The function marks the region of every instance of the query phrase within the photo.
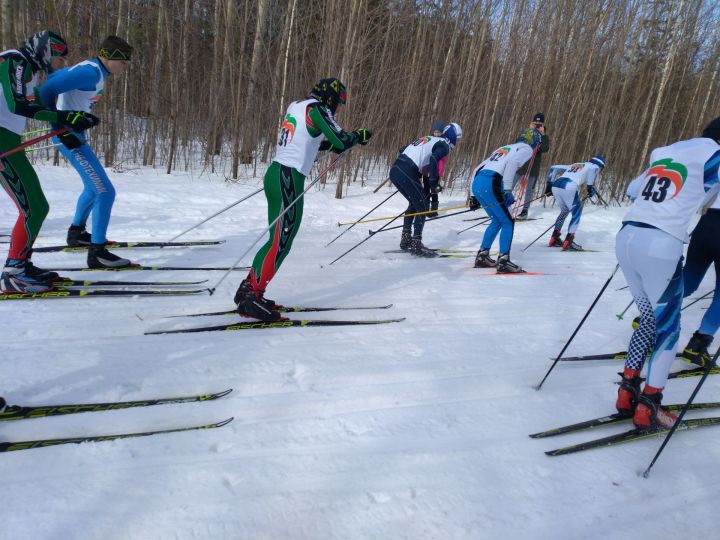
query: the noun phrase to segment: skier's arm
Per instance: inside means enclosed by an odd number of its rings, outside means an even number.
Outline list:
[[[37,102],[27,98],[26,82],[32,78],[32,71],[27,61],[16,58],[10,57],[5,59],[0,68],[0,82],[8,108],[12,113],[29,118],[54,123],[58,122],[58,115]]]
[[[85,65],[61,71],[50,76],[46,82],[40,86],[39,91],[42,103],[51,108],[55,108],[56,100],[59,95],[66,92],[74,90],[94,90],[99,80],[100,76],[97,69],[89,65]]]
[[[309,106],[308,117],[312,125],[310,127],[315,129],[324,134],[330,144],[332,149],[342,152],[350,148],[358,143],[358,135],[354,132],[345,132],[335,121],[327,109],[319,104],[315,103]]]
[[[428,173],[431,192],[436,192],[438,187],[439,177],[439,163],[449,152],[449,146],[446,142],[441,140],[434,144],[432,149],[428,167],[429,167]]]
[[[720,189],[719,173],[720,171],[720,150],[717,150],[704,165],[704,189],[706,194],[700,209],[700,213],[703,214],[712,206],[718,196]]]
[[[642,174],[631,181],[626,190],[626,195],[630,200],[634,202],[638,197],[644,184],[648,170],[645,170]]]
[[[503,187],[504,191],[511,191],[514,178],[517,171],[520,167],[530,160],[533,154],[533,150],[529,145],[523,144],[516,153],[511,153],[506,164],[503,174]]]
[[[550,145],[549,140],[549,136],[545,134],[542,134],[541,141],[538,149],[538,153],[545,153],[549,151]]]

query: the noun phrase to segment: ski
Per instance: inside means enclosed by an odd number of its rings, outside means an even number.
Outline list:
[[[339,326],[370,325],[375,325],[392,323],[404,321],[405,317],[396,319],[374,320],[299,320],[293,319],[270,322],[255,321],[249,322],[242,322],[226,325],[209,326],[169,330],[165,330],[145,332],[145,335],[155,335],[222,331],[250,330],[261,329],[275,329],[297,327],[316,327]]]
[[[622,360],[626,359],[627,355],[627,351],[620,351],[615,353],[608,353],[591,355],[575,356],[562,357],[558,360],[563,361],[575,361],[598,360]]]
[[[643,431],[636,429],[632,429],[621,433],[581,443],[560,448],[554,450],[546,451],[545,454],[551,456],[556,456],[569,454],[596,448],[601,448],[644,439],[667,433],[670,429],[662,429],[650,431]],[[681,421],[676,430],[677,432],[720,424],[720,417],[708,417]]]
[[[221,244],[225,242],[223,239],[219,241],[197,241],[175,242],[108,242],[105,247],[109,249],[138,248],[153,248],[176,247],[208,246]],[[90,247],[87,245],[72,247],[65,245],[54,246],[34,247],[32,251],[36,253],[43,252],[76,252],[85,251]]]
[[[76,268],[53,268],[54,271],[61,272],[79,272],[102,271],[113,271],[117,272],[124,271],[227,271],[228,267],[174,267],[152,266],[133,265],[133,266],[114,268]],[[236,271],[247,270],[251,267],[244,266],[246,267],[237,267],[233,269]]]
[[[231,393],[233,389],[228,389],[221,392],[178,397],[140,400],[78,404],[27,406],[20,406],[16,405],[8,406],[4,412],[0,413],[0,422],[49,417],[82,413],[107,411],[160,405],[212,401],[223,397]]]
[[[392,304],[381,306],[347,307],[316,307],[298,306],[294,307],[290,306],[282,306],[277,311],[284,313],[307,312],[318,312],[344,310],[367,310],[388,309],[394,305]],[[182,315],[175,315],[167,316],[164,318],[193,317],[211,316],[224,315],[232,315],[237,314],[237,310],[233,310],[210,312],[198,313]]]
[[[77,297],[85,297],[94,296],[98,297],[121,296],[161,296],[194,295],[207,292],[207,289],[185,290],[138,289],[136,290],[106,289],[63,289],[62,288],[40,293],[12,293],[0,294],[0,301],[42,299],[72,298]]]
[[[187,426],[183,427],[148,431],[144,432],[132,432],[109,435],[101,435],[66,438],[32,440],[28,441],[4,442],[0,443],[0,452],[5,452],[25,450],[67,444],[77,444],[89,442],[99,442],[150,436],[199,430],[213,429],[225,426],[235,419],[232,417],[221,421],[207,424]]]
[[[693,368],[681,370],[676,372],[673,372],[668,375],[668,379],[686,378],[691,377],[702,376],[705,372],[706,368],[700,367],[696,367],[698,368]],[[714,365],[709,371],[708,375],[720,374],[720,367]]]
[[[209,280],[193,281],[150,281],[146,282],[140,281],[98,281],[76,280],[60,278],[52,282],[54,287],[84,287],[107,286],[170,286],[197,285],[205,283]]]
[[[449,251],[447,252],[435,249],[431,249],[439,254],[436,258],[466,258],[474,256],[469,252],[453,252]],[[399,250],[394,250],[384,251],[384,253],[389,254],[402,253],[411,255],[410,251],[403,250],[397,249]],[[432,256],[428,258],[433,258]]]
[[[485,276],[494,276],[498,277],[507,276],[527,276],[550,275],[555,275],[553,274],[548,274],[543,272],[539,272],[523,271],[525,272],[507,273],[500,273],[496,272],[488,273],[478,273],[478,275]]]
[[[632,416],[622,415],[619,413],[615,413],[606,416],[593,419],[552,429],[528,435],[532,438],[544,438],[600,427],[608,426],[632,420]],[[707,403],[691,403],[689,410],[700,410],[720,408],[720,402],[711,402]],[[672,404],[662,406],[670,412],[679,412],[684,406],[684,404]]]

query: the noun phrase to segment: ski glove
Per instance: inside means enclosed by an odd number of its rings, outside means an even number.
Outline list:
[[[588,197],[593,197],[597,194],[596,193],[594,186],[590,185],[587,185],[587,191]]]
[[[72,150],[81,147],[83,143],[80,139],[70,132],[66,132],[59,135],[58,138],[60,141],[67,149]]]
[[[92,114],[82,111],[58,111],[58,119],[59,123],[70,127],[75,131],[81,132],[87,129],[94,127],[100,123],[100,119]]]
[[[475,197],[471,195],[468,200],[468,206],[471,211],[473,211],[477,210],[481,208],[481,206],[479,202]]]
[[[371,139],[373,132],[369,129],[361,128],[352,132],[356,135],[359,144],[364,145],[368,144],[370,137]]]
[[[547,182],[546,185],[545,189],[544,194],[546,197],[553,196],[552,188],[552,184],[549,182]]]
[[[504,191],[503,197],[505,206],[508,207],[512,206],[515,202],[515,199],[511,191],[507,190],[509,191]]]

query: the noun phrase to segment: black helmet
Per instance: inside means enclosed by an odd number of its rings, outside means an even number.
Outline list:
[[[702,137],[710,138],[716,141],[720,141],[720,116],[711,121],[704,129],[702,133]]]
[[[346,103],[347,95],[346,88],[339,79],[332,77],[323,79],[316,84],[310,93],[310,96],[316,99],[328,107],[334,115],[338,105]]]

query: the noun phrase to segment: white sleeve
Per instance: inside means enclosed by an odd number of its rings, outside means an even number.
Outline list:
[[[567,165],[552,165],[547,173],[546,181],[550,183],[554,182],[560,175],[566,171],[570,167]]]
[[[631,201],[635,201],[640,195],[641,190],[648,171],[646,170],[639,176],[630,182],[626,191],[626,195]]]
[[[594,165],[593,165],[592,169],[588,172],[587,185],[589,186],[593,186],[600,172],[600,168],[598,166]]]
[[[528,161],[529,161],[533,154],[533,150],[529,145],[523,144],[518,150],[518,151],[510,155],[506,164],[503,174],[503,187],[504,191],[512,190],[514,178],[517,171],[522,166]]]

